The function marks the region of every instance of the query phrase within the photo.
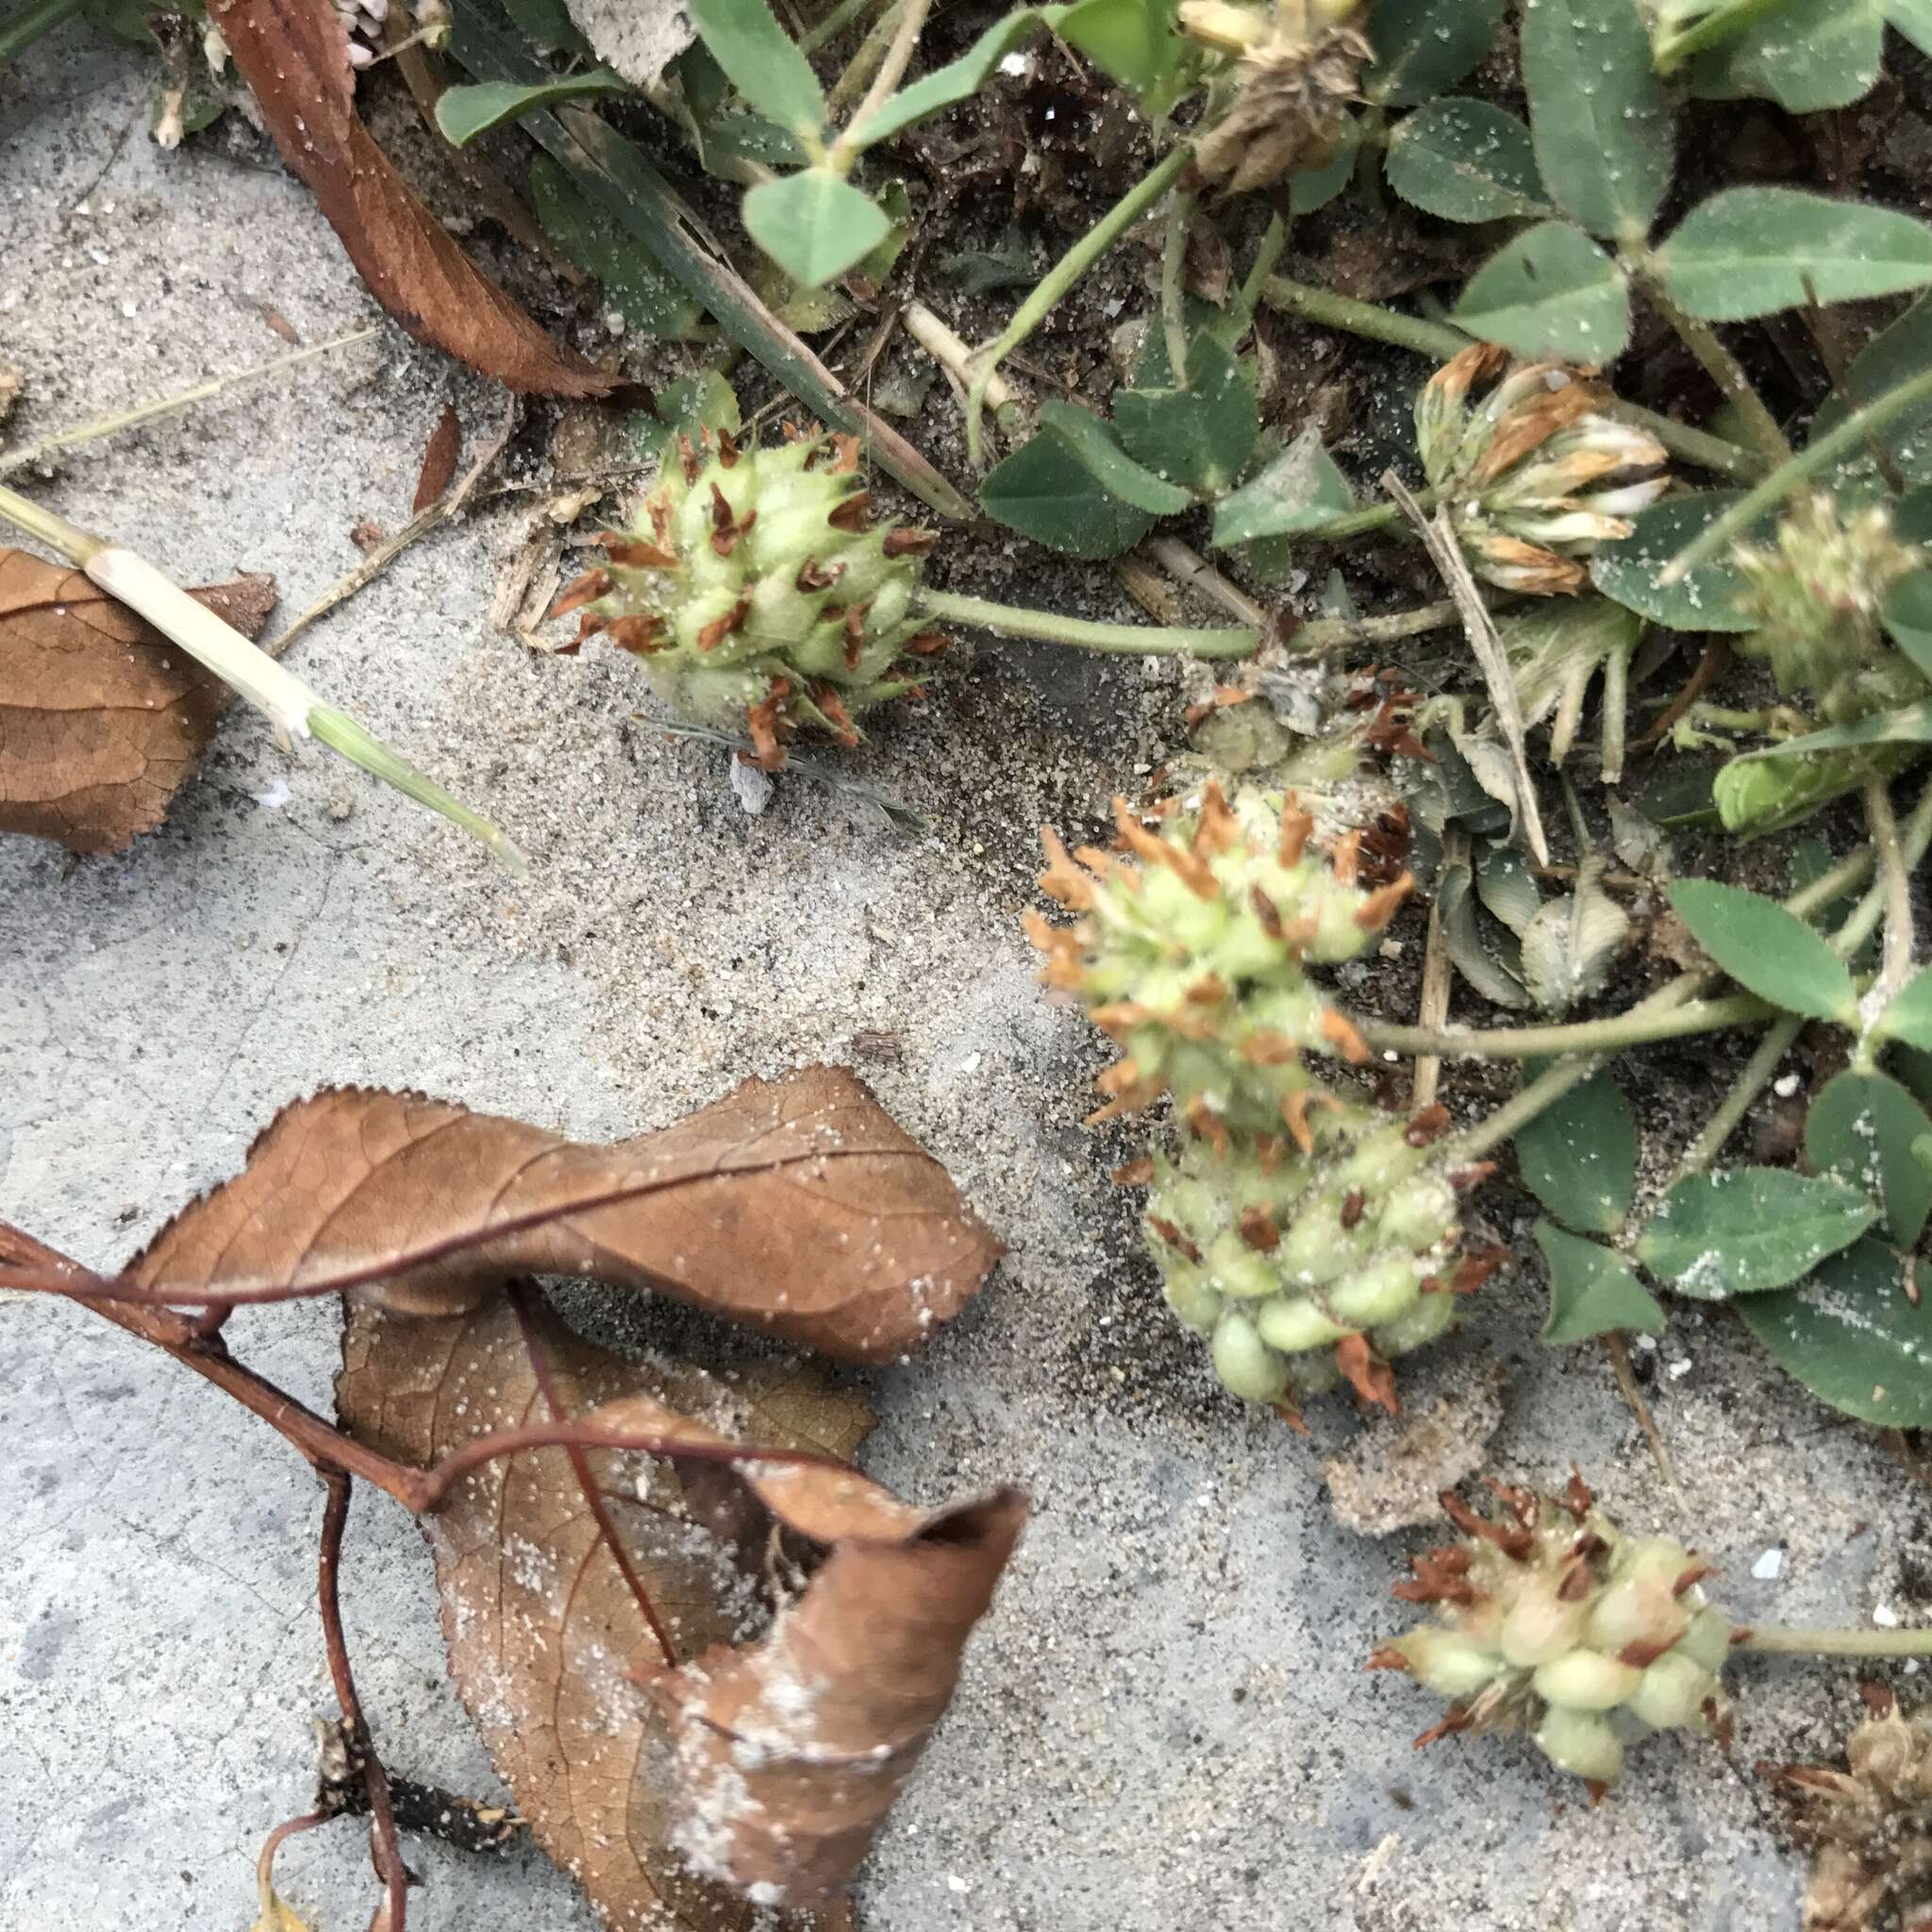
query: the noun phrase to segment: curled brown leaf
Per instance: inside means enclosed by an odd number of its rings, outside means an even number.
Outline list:
[[[369,289],[410,333],[519,391],[578,397],[606,394],[617,379],[550,340],[526,312],[473,264],[409,189],[356,114],[346,28],[329,0],[209,0],[208,14],[251,89],[287,165],[308,186]]]
[[[839,1541],[800,1598],[757,1643],[714,1648],[659,1679],[654,1689],[675,1726],[678,1820],[674,1838],[697,1867],[767,1904],[808,1905],[836,1895],[850,1879],[952,1697],[965,1640],[987,1607],[1027,1512],[1024,1497],[1006,1490],[989,1498],[904,1524],[893,1537],[880,1524]],[[823,1490],[822,1471],[793,1471],[795,1488]]]
[[[950,1580],[915,1558],[916,1574],[879,1567],[883,1554],[954,1547],[973,1509],[928,1520],[850,1469],[758,1459],[736,1468],[614,1450],[544,1448],[471,1470],[426,1517],[456,1685],[539,1842],[580,1881],[608,1927],[740,1932],[759,1921],[751,1905],[821,1898],[856,1861],[951,1690],[959,1644],[997,1575],[996,1529],[974,1562]],[[629,1361],[573,1335],[525,1289],[453,1317],[424,1320],[352,1306],[337,1394],[341,1425],[371,1449],[426,1469],[477,1437],[561,1418],[706,1446],[744,1440],[765,1450],[849,1456],[870,1424],[863,1403],[794,1369],[766,1367],[727,1381],[685,1365]],[[834,1552],[777,1630],[820,1624],[819,1592],[863,1647],[850,1656],[852,1680],[824,1690],[829,1738],[859,1734],[871,1708],[864,1820],[840,1810],[836,1871],[810,1820],[822,1786],[798,1780],[767,1797],[801,1808],[765,1820],[753,1891],[727,1860],[692,1860],[694,1821],[718,1814],[717,1774],[684,1738],[696,1678],[676,1668],[747,1667],[763,1653],[747,1641],[810,1554],[798,1540]],[[1017,1500],[974,1507],[1017,1524]],[[655,1700],[648,1689],[670,1670],[679,1690]],[[793,1825],[798,1863],[774,1865]],[[737,1806],[731,1828],[750,1832],[750,1806]],[[681,1766],[701,1781],[680,1791]]]
[[[208,742],[228,693],[221,682],[80,574],[15,549],[0,549],[0,829],[52,840],[77,853],[116,852],[162,822],[174,795]],[[251,639],[258,636],[275,601],[273,576],[250,575],[225,585],[191,593]]]
[[[446,405],[426,444],[412,502],[412,513],[420,513],[441,498],[453,481],[461,443],[461,422],[453,408]]]
[[[976,1291],[1001,1252],[996,1239],[962,1204],[945,1170],[897,1125],[849,1070],[815,1066],[769,1082],[755,1079],[673,1126],[608,1146],[572,1143],[537,1127],[410,1094],[336,1089],[286,1108],[252,1147],[245,1171],[180,1212],[128,1268],[127,1280],[172,1302],[246,1302],[343,1290],[392,1310],[439,1315],[477,1306],[506,1277],[535,1273],[587,1274],[615,1285],[654,1290],[809,1348],[855,1361],[888,1361],[917,1349]]]

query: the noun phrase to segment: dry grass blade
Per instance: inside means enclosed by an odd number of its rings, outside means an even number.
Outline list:
[[[25,551],[0,549],[0,830],[54,840],[76,854],[117,851],[161,823],[175,794],[208,742],[229,694],[225,686],[77,571],[47,563]],[[258,637],[275,599],[273,577],[253,575],[191,594],[251,639]]]
[[[355,112],[346,30],[329,0],[211,0],[210,16],[252,90],[286,162],[310,189],[372,293],[413,334],[516,390],[578,397],[607,394],[617,379],[550,340],[525,310],[478,271],[413,194]]]
[[[255,1143],[243,1173],[184,1209],[131,1265],[125,1279],[156,1300],[222,1304],[347,1290],[392,1310],[443,1315],[479,1305],[505,1277],[536,1273],[589,1274],[612,1284],[657,1291],[796,1343],[851,1360],[890,1361],[916,1350],[977,1291],[1001,1249],[961,1202],[943,1167],[899,1128],[849,1071],[819,1067],[741,1087],[674,1126],[608,1147],[570,1142],[539,1128],[412,1095],[336,1089],[287,1108]]]

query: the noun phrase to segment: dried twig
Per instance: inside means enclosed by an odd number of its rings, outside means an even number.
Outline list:
[[[1657,1468],[1680,1509],[1688,1517],[1691,1507],[1678,1481],[1668,1450],[1634,1374],[1626,1344],[1622,1333],[1612,1332],[1602,1337],[1619,1389],[1644,1436]]]
[[[1496,627],[1468,568],[1446,508],[1439,508],[1433,520],[1424,513],[1399,476],[1392,470],[1383,474],[1383,487],[1399,505],[1418,531],[1456,605],[1485,683],[1514,769],[1523,829],[1530,850],[1539,864],[1548,864],[1550,854],[1524,749],[1524,726],[1518,694]]]
[[[1431,896],[1418,1009],[1418,1026],[1439,1032],[1448,1020],[1454,970],[1441,927],[1439,892]],[[1418,1112],[1435,1103],[1442,1066],[1441,1055],[1425,1054],[1415,1058],[1410,1107]],[[1462,828],[1451,828],[1444,839],[1443,871],[1469,858],[1469,836]]]

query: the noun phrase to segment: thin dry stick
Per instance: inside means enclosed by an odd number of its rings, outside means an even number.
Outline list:
[[[1667,1447],[1637,1381],[1623,1334],[1613,1331],[1602,1337],[1620,1391],[1638,1423],[1660,1474],[1684,1514],[1690,1514],[1690,1505],[1678,1481]]]
[[[1891,808],[1887,781],[1876,777],[1865,786],[1863,803],[1884,891],[1885,915],[1880,973],[1874,990],[1880,1003],[1889,1003],[1903,989],[1911,974],[1914,941],[1910,872],[1902,848],[1896,819]]]
[[[1440,1030],[1448,1019],[1453,975],[1452,964],[1442,931],[1439,893],[1431,897],[1418,1009],[1418,1025],[1432,1031]],[[1436,1100],[1443,1062],[1438,1054],[1420,1055],[1414,1061],[1411,1104],[1419,1112]],[[1444,837],[1443,872],[1469,858],[1469,834],[1457,826]]]
[[[1439,508],[1431,521],[1393,470],[1383,473],[1383,487],[1403,509],[1422,538],[1457,607],[1486,685],[1515,771],[1523,826],[1531,853],[1540,864],[1548,864],[1550,855],[1524,749],[1524,727],[1517,691],[1494,624],[1465,561],[1446,507]]]
[[[352,1496],[352,1477],[341,1468],[325,1468],[321,1473],[326,1488],[318,1566],[318,1598],[329,1671],[353,1753],[360,1765],[370,1799],[372,1848],[376,1870],[386,1888],[388,1913],[383,1932],[404,1932],[408,1875],[403,1860],[387,1776],[370,1735],[353,1676],[340,1608],[340,1556]]]
[[[487,471],[493,466],[508,446],[520,418],[521,403],[512,396],[500,430],[458,484],[372,551],[363,561],[325,591],[320,598],[262,649],[271,657],[280,657],[298,635],[371,583],[408,546],[442,523],[451,520],[463,508]]]
[[[1160,536],[1144,544],[1144,549],[1184,586],[1201,592],[1242,623],[1253,625],[1266,636],[1271,623],[1269,612],[1180,539]]]

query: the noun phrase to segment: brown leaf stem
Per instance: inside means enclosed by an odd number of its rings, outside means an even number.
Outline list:
[[[324,1468],[320,1473],[326,1487],[318,1561],[318,1600],[328,1666],[354,1760],[359,1765],[370,1803],[373,1860],[385,1887],[387,1916],[379,1920],[385,1932],[405,1932],[408,1874],[403,1861],[388,1778],[370,1734],[353,1675],[340,1608],[340,1557],[352,1495],[352,1477],[341,1468]]]

